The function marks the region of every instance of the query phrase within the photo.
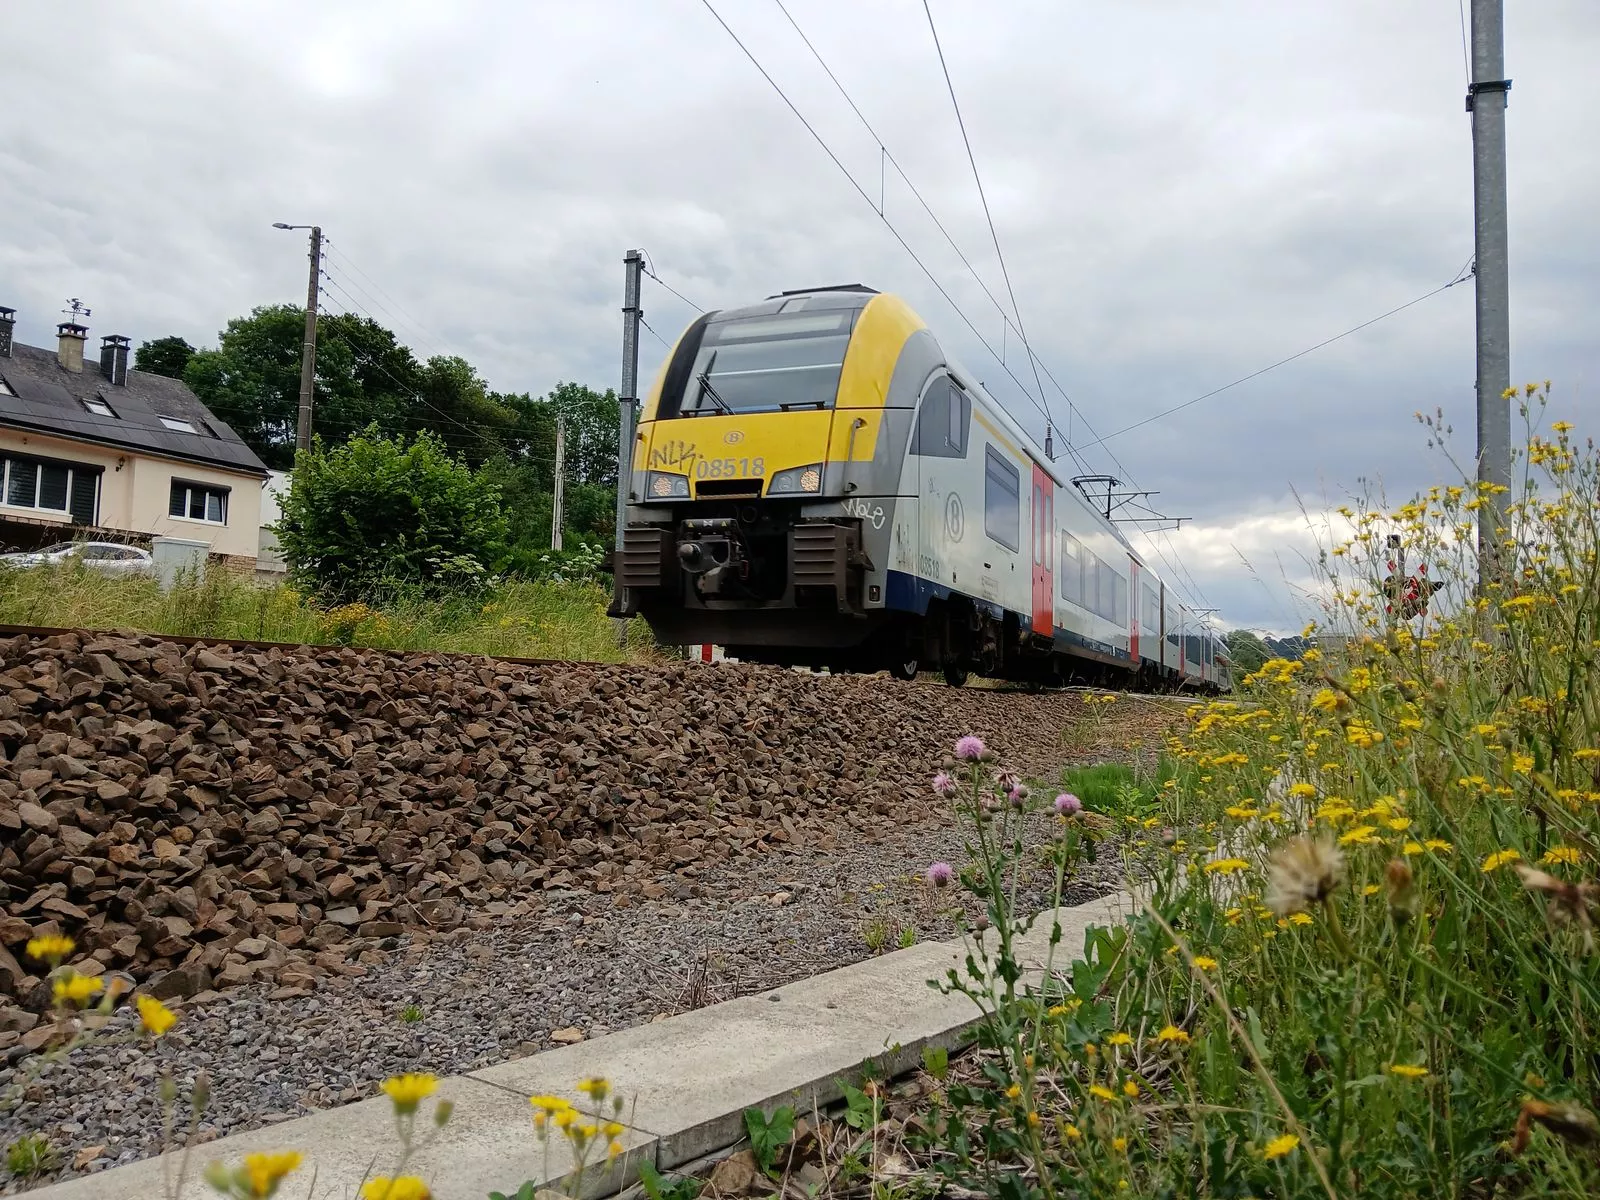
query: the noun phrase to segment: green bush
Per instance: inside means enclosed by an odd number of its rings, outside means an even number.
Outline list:
[[[340,446],[316,449],[299,457],[275,532],[296,585],[328,601],[372,600],[407,593],[433,596],[481,587],[502,554],[506,528],[497,486],[449,455],[440,439],[425,431],[408,443],[403,437],[387,438],[372,429]]]

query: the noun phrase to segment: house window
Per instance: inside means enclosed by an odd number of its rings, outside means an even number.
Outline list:
[[[82,402],[85,409],[92,414],[108,417],[116,417],[117,415],[110,405],[102,399],[96,398],[91,399],[85,398]]]
[[[174,479],[171,484],[169,511],[171,517],[226,525],[227,515],[228,489],[204,486]]]
[[[169,430],[194,434],[198,432],[194,424],[188,420],[164,416],[160,416],[159,419],[163,426]]]
[[[77,464],[8,456],[1,460],[4,480],[0,482],[0,495],[7,506],[68,515],[75,523],[91,525],[96,521],[100,469]]]
[[[1013,551],[1019,550],[1020,516],[1020,475],[1018,469],[991,445],[986,447],[985,482],[985,528],[987,536]]]

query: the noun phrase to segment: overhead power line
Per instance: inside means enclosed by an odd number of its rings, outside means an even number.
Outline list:
[[[1298,352],[1280,359],[1231,382],[1135,422],[1086,445],[1086,450],[1195,405],[1306,356],[1411,308],[1473,277],[1469,267],[1448,283],[1435,288],[1409,301]]]
[[[1053,421],[1048,414],[1050,410],[1039,375],[1037,360],[1026,337],[1023,322],[998,238],[997,232],[956,94],[938,35],[929,0],[923,0],[923,6],[974,178],[997,258],[1016,320],[1018,332],[1026,350],[1033,370],[1036,386],[1047,412],[1047,443]]]

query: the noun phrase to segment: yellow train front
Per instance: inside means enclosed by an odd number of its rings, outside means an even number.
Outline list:
[[[901,638],[882,636],[895,617],[885,604],[889,547],[907,440],[922,384],[939,352],[918,318],[901,300],[858,286],[781,294],[749,307],[708,313],[691,324],[668,355],[641,410],[616,577],[626,613],[643,615],[660,641],[670,644],[715,643],[748,660],[872,669],[888,665]],[[925,370],[912,361],[919,338],[925,345]]]

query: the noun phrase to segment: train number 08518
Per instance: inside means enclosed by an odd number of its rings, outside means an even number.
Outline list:
[[[738,478],[743,477],[764,477],[764,457],[747,458],[724,458],[702,459],[696,464],[695,475],[697,479]]]

